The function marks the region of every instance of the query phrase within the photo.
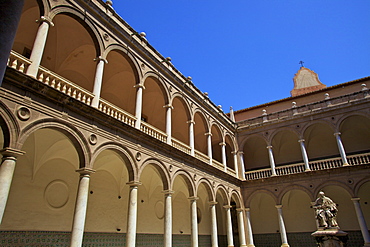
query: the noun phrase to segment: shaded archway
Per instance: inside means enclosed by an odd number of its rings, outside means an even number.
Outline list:
[[[171,126],[172,130],[172,136],[176,139],[184,143],[189,145],[189,124],[190,116],[188,108],[185,103],[183,99],[179,96],[173,99],[172,104],[173,108],[172,113],[172,122]]]
[[[222,149],[221,145],[223,144],[223,140],[220,128],[215,124],[213,124],[211,128],[212,140],[212,153],[213,159],[221,163],[222,165]]]
[[[269,159],[266,141],[260,136],[254,135],[247,139],[244,144],[243,149],[244,156],[245,170],[248,171],[255,169],[269,168]]]
[[[234,157],[235,147],[231,138],[228,134],[225,136],[226,152],[226,161],[227,167],[233,169],[231,170],[235,170]]]
[[[301,162],[303,161],[302,155],[299,144],[298,139],[299,141],[298,135],[292,131],[286,129],[276,133],[272,139],[271,143],[273,148],[273,152],[276,165],[282,165]]]
[[[227,239],[227,235],[226,214],[226,210],[223,206],[229,206],[229,204],[225,188],[221,186],[217,189],[216,194],[216,202],[217,202],[216,206],[217,224],[218,242],[219,246],[227,246],[228,244]]]
[[[195,149],[203,153],[208,155],[207,137],[206,134],[208,128],[207,127],[206,121],[204,115],[199,112],[196,112],[194,116],[194,120],[195,124],[194,127],[194,131]]]
[[[351,116],[344,119],[340,126],[341,138],[347,154],[352,154],[366,152],[370,151],[370,119],[366,117],[359,115]]]

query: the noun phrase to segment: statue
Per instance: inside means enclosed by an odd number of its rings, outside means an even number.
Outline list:
[[[323,191],[319,191],[319,197],[317,198],[313,207],[316,211],[316,217],[319,227],[328,228],[334,227],[339,228],[336,219],[337,214],[338,210],[336,204],[328,197],[326,197]]]

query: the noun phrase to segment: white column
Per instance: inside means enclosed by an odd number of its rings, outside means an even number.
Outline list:
[[[35,78],[37,77],[38,70],[42,59],[45,46],[47,38],[49,27],[50,26],[54,26],[54,25],[49,18],[42,16],[41,17],[38,21],[40,23],[33,46],[31,54],[30,59],[32,62],[28,68],[27,73],[27,75],[31,76]]]
[[[250,216],[250,208],[246,208],[245,210],[246,214],[246,219],[247,235],[247,246],[250,247],[254,247],[254,243],[252,230]]]
[[[364,247],[366,247],[370,246],[370,236],[366,222],[360,205],[360,198],[352,198],[351,200],[353,201],[357,217],[360,227],[364,241],[365,242]]]
[[[244,156],[244,152],[240,151],[237,153],[239,153],[240,165],[240,170],[242,174],[241,174],[242,176],[240,177],[244,180],[246,179],[245,176],[245,169],[244,158],[243,154]]]
[[[217,221],[216,208],[217,202],[213,201],[210,201],[211,217],[211,239],[212,247],[218,247],[218,243],[217,226]]]
[[[231,153],[233,154],[234,168],[236,175],[237,178],[239,178],[239,169],[238,160],[237,151],[232,151]]]
[[[222,161],[223,166],[224,164],[224,172],[227,172],[227,165],[226,150],[226,143],[222,142],[218,144],[221,146]]]
[[[305,141],[304,139],[300,139],[298,142],[300,143],[301,151],[305,166],[305,171],[309,171],[311,170],[309,164],[308,156],[306,150],[304,142]]]
[[[97,108],[99,107],[99,103],[101,92],[102,83],[104,67],[104,64],[109,62],[107,60],[100,56],[99,57],[94,59],[94,61],[97,61],[96,73],[95,74],[94,85],[93,90],[94,98],[93,98],[91,106]]]
[[[138,190],[138,186],[141,184],[138,182],[128,182],[130,183],[126,183],[130,186],[129,198],[127,223],[126,244],[127,247],[135,247],[136,243],[136,239],[137,219],[137,204]]]
[[[86,215],[87,207],[89,190],[90,174],[96,172],[92,169],[88,168],[83,168],[75,171],[80,172],[80,178],[78,190],[73,221],[71,241],[70,247],[78,247],[82,246],[83,237]]]
[[[208,150],[209,164],[212,165],[213,156],[212,153],[212,134],[210,133],[205,133],[205,134],[207,137],[207,146]]]
[[[240,247],[244,247],[248,246],[246,244],[245,232],[244,225],[244,217],[243,215],[244,209],[240,208],[235,210],[237,211],[237,216],[239,231],[239,239]]]
[[[165,205],[164,224],[164,247],[172,247],[172,197],[173,191],[169,190],[165,191],[164,190],[165,197],[164,195]]]
[[[342,159],[343,165],[344,166],[348,165],[347,159],[344,147],[341,140],[340,135],[341,133],[340,132],[336,132],[335,134],[334,132],[334,135],[336,138],[337,143],[340,154]]]
[[[283,217],[282,212],[282,205],[275,205],[276,209],[277,207],[278,215],[279,227],[281,238],[282,243],[281,247],[289,247],[289,246],[286,233]]]
[[[230,211],[232,207],[228,205],[225,205],[224,207],[226,211],[226,215],[227,233],[227,237],[228,247],[232,247],[234,246],[233,239],[232,222],[231,217],[231,213]]]
[[[137,88],[136,102],[135,117],[136,117],[135,128],[140,129],[141,123],[142,108],[143,94],[143,89],[145,89],[144,85],[140,84],[135,84],[137,85],[133,86]]]
[[[191,246],[194,247],[198,247],[198,231],[197,212],[197,205],[196,201],[200,198],[196,197],[190,197],[189,200],[190,200],[191,214]]]
[[[276,176],[275,165],[274,157],[273,155],[272,146],[270,145],[271,146],[267,146],[269,157],[270,164],[272,175],[272,176]]]
[[[189,121],[187,122],[189,125],[189,145],[191,148],[191,153],[189,153],[193,156],[195,155],[195,151],[194,134],[194,126],[195,122],[193,121]]]
[[[166,128],[167,140],[167,144],[172,145],[172,114],[171,115],[173,107],[173,106],[169,104],[162,107],[167,108],[166,113]]]
[[[15,168],[16,162],[16,157],[25,153],[23,152],[18,150],[7,148],[0,151],[0,152],[3,156],[2,161],[0,168],[0,223],[1,225],[2,220],[5,210],[7,201],[9,194],[10,189]]]

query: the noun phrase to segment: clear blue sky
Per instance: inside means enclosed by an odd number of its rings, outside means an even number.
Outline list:
[[[237,110],[288,97],[293,87],[293,77],[300,67],[299,61],[305,61],[304,66],[318,73],[321,82],[329,86],[365,77],[370,75],[370,0],[222,0],[113,0],[113,7],[120,16],[138,32],[146,32],[148,42],[165,57],[171,57],[175,67],[185,76],[192,76],[194,84],[203,92],[208,92],[211,99],[216,105],[222,105],[224,111],[229,112],[230,105]]]

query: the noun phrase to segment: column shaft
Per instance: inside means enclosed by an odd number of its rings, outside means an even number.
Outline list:
[[[222,163],[224,166],[224,171],[227,172],[227,164],[226,149],[226,144],[222,142],[223,143],[218,144],[221,146],[222,158]]]
[[[311,170],[309,165],[309,161],[305,146],[304,141],[304,139],[302,139],[298,141],[300,143],[301,151],[305,166],[305,171],[309,171]]]
[[[173,192],[171,191],[165,191],[165,199],[164,197],[165,202],[165,206],[164,225],[164,247],[171,247],[172,245],[172,196]]]
[[[218,243],[217,228],[217,223],[216,206],[217,202],[210,202],[211,216],[211,237],[212,247],[218,247]]]
[[[141,124],[142,106],[143,96],[143,92],[144,86],[140,84],[138,84],[134,87],[137,87],[136,103],[135,116],[136,117],[135,128],[140,129]]]
[[[352,198],[351,200],[353,201],[357,217],[360,227],[365,244],[364,246],[370,246],[370,236],[366,222],[360,205],[360,198]]]
[[[278,213],[279,228],[281,237],[282,244],[281,247],[289,247],[289,246],[286,233],[283,217],[282,212],[282,205],[276,205],[276,206]]]
[[[247,234],[248,232],[247,239],[247,246],[250,247],[254,247],[254,243],[252,230],[250,218],[250,210],[248,207],[246,210],[246,220]]]
[[[272,146],[267,146],[269,157],[270,164],[272,175],[272,176],[276,176],[275,165],[274,157],[273,155]]]
[[[238,163],[238,159],[237,152],[235,151],[232,152],[233,156],[234,164],[234,168],[236,175],[237,178],[239,178],[239,171],[238,167],[239,169]]]
[[[78,189],[74,216],[72,230],[71,242],[70,247],[78,247],[82,246],[82,243],[85,223],[88,198],[89,188],[90,174],[94,171],[85,167],[84,169],[76,170],[81,173],[80,178],[79,185]]]
[[[166,105],[165,108],[167,108],[166,113],[166,128],[167,140],[167,144],[171,145],[172,143],[172,110],[174,108],[170,105]]]
[[[338,147],[342,160],[344,166],[347,165],[348,165],[348,163],[344,147],[341,140],[340,135],[341,133],[338,132],[333,134],[335,135]]]
[[[127,227],[126,240],[126,246],[129,247],[135,247],[136,242],[136,238],[137,218],[137,207],[138,187],[139,183],[138,183],[132,182],[134,183],[129,183],[130,187],[129,198]]]
[[[38,29],[34,43],[31,54],[30,59],[32,62],[28,68],[27,73],[27,75],[31,76],[35,78],[37,77],[38,70],[42,59],[45,46],[47,38],[49,27],[49,25],[53,25],[51,21],[47,20],[46,18],[42,16],[40,20],[41,23]]]
[[[193,156],[195,155],[195,151],[194,134],[194,125],[195,123],[196,122],[192,121],[187,122],[189,123],[189,145],[191,148],[191,155]]]
[[[239,152],[241,171],[242,179],[244,180],[246,179],[245,174],[245,169],[244,158],[243,154],[244,154],[243,152]]]
[[[192,197],[191,199],[190,197],[191,215],[191,246],[194,247],[198,247],[198,231],[197,212],[197,205],[196,200],[199,198]]]
[[[3,157],[2,163],[0,167],[0,185],[1,183],[0,190],[0,225],[2,221],[2,220],[5,210],[8,197],[11,185],[14,172],[16,163],[16,158],[14,157]]]
[[[232,223],[231,216],[231,211],[230,213],[231,206],[224,206],[224,207],[226,210],[226,216],[227,232],[227,237],[228,247],[230,247],[234,246],[233,239]]]
[[[210,163],[208,164],[212,165],[213,156],[212,153],[212,135],[213,134],[209,133],[204,134],[207,135],[207,142],[208,154],[210,161]]]
[[[237,209],[237,216],[239,231],[239,239],[240,247],[246,247],[245,231],[244,226],[244,218],[243,214],[244,210],[242,209]]]
[[[104,64],[108,62],[107,61],[101,57],[99,57],[94,61],[98,61],[96,69],[95,77],[94,82],[93,92],[94,96],[91,106],[96,107],[94,108],[99,108],[99,102],[101,93],[102,81],[103,78]]]

